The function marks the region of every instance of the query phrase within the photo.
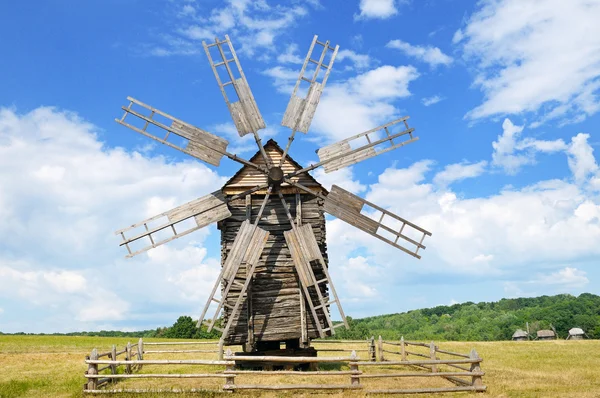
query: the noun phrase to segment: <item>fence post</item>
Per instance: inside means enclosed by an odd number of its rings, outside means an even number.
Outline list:
[[[222,336],[219,340],[218,345],[218,360],[223,360],[223,345],[224,343],[223,338]],[[228,350],[229,352],[229,349]]]
[[[137,359],[139,360],[143,360],[144,353],[143,344],[143,340],[141,337],[138,342],[137,351],[138,352]],[[142,368],[142,366],[140,363],[137,368],[139,370],[143,369]]]
[[[483,383],[482,378],[481,376],[472,376],[472,386],[479,387],[483,387]],[[476,362],[471,364],[470,369],[471,372],[481,372],[480,363],[481,362]],[[473,359],[480,359],[475,349],[473,348],[470,353],[470,358]]]
[[[86,373],[88,375],[97,375],[98,373],[98,365],[96,364],[88,364],[88,369]],[[89,380],[88,378],[87,389],[90,390],[95,390],[97,389],[97,385],[98,379],[94,378],[90,378]],[[94,348],[91,353],[89,357],[90,360],[98,360],[98,354],[97,349]]]
[[[375,341],[374,336],[372,336],[369,343],[369,360],[373,362],[376,362],[376,354]]]
[[[431,340],[430,347],[430,357],[432,360],[436,360],[436,350],[435,343],[432,341]],[[437,365],[433,364],[431,368],[431,371],[435,373],[436,371],[437,373]]]
[[[402,335],[400,342],[401,346],[401,359],[402,361],[406,361],[406,354],[404,338]]]
[[[385,359],[384,360],[383,342],[382,337],[383,336],[379,335],[378,343],[379,357],[379,361],[383,362]]]
[[[131,356],[132,352],[131,348],[131,344],[132,343],[128,342],[126,348],[126,356],[125,360],[127,361],[131,361]],[[132,365],[128,364],[126,366],[126,372],[127,374],[131,374],[132,372],[131,366]]]
[[[112,345],[111,354],[111,359],[112,361],[116,361],[117,360],[116,356],[116,345]],[[117,366],[116,364],[112,364],[110,365],[111,369],[111,374],[114,375],[117,373]],[[111,379],[111,382],[114,382],[115,380],[116,379]]]
[[[358,367],[356,351],[352,350],[350,358],[351,358],[351,362],[349,363],[349,367],[352,372],[356,372],[358,374],[351,374],[351,385],[360,385],[360,376],[358,373],[359,367]]]
[[[227,376],[225,380],[225,384],[223,388],[223,390],[232,392],[235,385],[235,374],[227,374]],[[230,358],[233,354],[230,348],[228,348],[225,354],[227,358],[228,362],[232,359]],[[230,372],[234,371],[234,365],[226,365],[226,369],[225,370],[226,372]],[[222,357],[222,351],[221,349],[220,354]]]

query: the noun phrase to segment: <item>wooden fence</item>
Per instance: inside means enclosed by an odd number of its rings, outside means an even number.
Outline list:
[[[166,392],[201,391],[197,389],[116,389],[100,388],[109,383],[124,379],[144,378],[205,379],[211,378],[222,379],[224,383],[219,391],[260,390],[358,390],[364,393],[429,393],[463,391],[485,391],[480,364],[483,360],[474,349],[467,355],[441,349],[433,343],[410,342],[403,339],[396,341],[385,341],[380,337],[377,341],[373,338],[366,340],[313,340],[318,352],[350,352],[347,356],[292,357],[274,356],[234,355],[230,349],[223,353],[222,347],[217,341],[187,342],[143,342],[141,338],[136,345],[128,344],[124,351],[115,350],[99,355],[95,349],[86,359],[88,370],[85,376],[89,381],[83,386],[85,393],[149,392]],[[450,382],[454,385],[430,388],[374,388],[373,380],[388,378],[422,378],[441,378]],[[290,377],[300,376],[302,380],[311,379],[317,382],[281,384],[276,381],[258,384],[236,382],[236,378],[253,379],[252,375],[269,376],[285,376],[286,380]],[[195,373],[140,373],[144,365],[161,366],[188,365],[194,368],[199,367],[207,371]],[[147,359],[148,354],[217,354],[218,359]],[[255,363],[280,363],[285,370],[249,370],[235,369],[242,362]],[[154,349],[158,346],[174,347],[178,346],[209,345],[218,345],[204,349]],[[294,370],[294,365],[307,363],[317,365],[314,371]],[[342,377],[345,382],[332,384],[329,376]],[[367,353],[363,360],[356,351]],[[120,374],[117,370],[121,365],[125,372]],[[349,345],[356,345],[362,348],[348,348]],[[109,375],[100,373],[109,371]],[[124,354],[123,359],[117,357]]]

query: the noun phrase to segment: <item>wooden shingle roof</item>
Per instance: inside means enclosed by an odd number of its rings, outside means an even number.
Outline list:
[[[232,195],[243,192],[249,189],[267,182],[267,176],[255,169],[247,166],[244,166],[233,175],[225,184],[222,189],[224,194],[228,195]],[[274,165],[278,165],[283,154],[283,149],[271,138],[264,146],[265,152]],[[321,192],[326,191],[321,184],[317,181],[309,173],[304,173],[291,179],[313,190]],[[295,171],[304,168],[293,159],[288,154],[282,168],[285,175]],[[305,192],[284,182],[281,186],[281,190],[284,194],[295,193],[303,193]],[[259,150],[250,160],[253,163],[267,167]],[[257,191],[257,194],[264,194],[267,190]]]

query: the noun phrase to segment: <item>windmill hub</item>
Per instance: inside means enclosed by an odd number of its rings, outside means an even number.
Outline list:
[[[274,166],[269,169],[268,177],[269,183],[276,185],[280,185],[283,182],[284,176],[283,170],[279,167]]]

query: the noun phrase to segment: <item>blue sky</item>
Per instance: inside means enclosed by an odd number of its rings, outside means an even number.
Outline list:
[[[333,182],[434,232],[418,261],[333,218],[328,219],[328,245],[332,277],[348,316],[359,317],[450,303],[560,293],[599,292],[600,180],[596,148],[600,105],[600,1],[440,0],[275,1],[127,0],[86,1],[7,2],[0,16],[0,275],[0,332],[151,328],[172,323],[181,313],[197,317],[219,270],[219,232],[212,226],[126,261],[114,231],[218,189],[239,167],[227,159],[217,168],[150,141],[113,122],[128,95],[229,140],[231,150],[249,158],[255,151],[251,137],[238,137],[200,43],[229,33],[267,127],[259,133],[284,145],[290,130],[279,125],[295,80],[314,34],[341,47],[308,135],[298,134],[290,153],[302,165],[316,160],[316,149],[408,114],[420,141],[334,173],[316,171],[313,175],[328,188]]]

